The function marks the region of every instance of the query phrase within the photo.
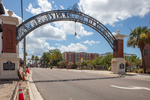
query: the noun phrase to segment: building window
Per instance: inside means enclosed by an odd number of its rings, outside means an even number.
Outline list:
[[[89,58],[90,60],[90,57]]]
[[[71,61],[71,59],[68,60]]]
[[[77,55],[80,56],[80,54]]]
[[[85,57],[84,58],[85,60]]]
[[[68,57],[71,58],[71,56]]]
[[[76,60],[77,62],[77,59]]]
[[[78,58],[80,58],[79,56]]]
[[[88,56],[88,55],[87,54],[87,56]]]
[[[89,56],[90,56],[90,55],[89,54]]]
[[[70,52],[69,55],[71,55]]]
[[[83,54],[80,55],[83,56]]]
[[[88,60],[88,57],[87,58]]]
[[[96,58],[96,55],[95,56]]]
[[[84,55],[85,57],[85,54]]]
[[[76,55],[77,57],[77,54]]]
[[[77,58],[77,57],[76,56],[76,58]]]
[[[148,49],[144,50],[144,55],[148,55],[148,50],[146,50]]]

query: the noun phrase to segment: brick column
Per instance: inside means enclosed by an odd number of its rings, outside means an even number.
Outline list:
[[[2,43],[3,45],[2,49],[3,53],[16,53],[16,27],[19,23],[18,22],[18,18],[12,17],[10,13],[10,16],[4,16],[0,15],[0,17],[3,22],[3,32],[2,33],[3,39]]]
[[[12,11],[8,11],[8,15],[10,16],[7,16],[0,15],[0,19],[2,20],[3,24],[3,30],[2,34],[3,38],[1,42],[2,42],[2,48],[3,52],[4,53],[0,54],[0,79],[19,79],[18,75],[19,63],[19,59],[18,55],[16,51],[17,46],[16,45],[16,27],[18,24],[18,18],[16,18],[11,16],[13,14]]]
[[[117,41],[117,49],[115,50],[113,50],[113,58],[111,62],[112,70],[113,73],[118,74],[125,74],[125,63],[124,54],[123,56],[124,52],[123,49],[124,43],[123,45],[123,40],[125,36],[126,35],[122,35],[118,33],[121,31],[117,30],[117,35],[115,35],[115,37]]]
[[[121,39],[117,39],[117,49],[115,50],[113,50],[113,58],[123,58],[123,40]]]

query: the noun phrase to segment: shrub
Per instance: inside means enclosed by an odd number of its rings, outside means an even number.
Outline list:
[[[133,72],[138,73],[138,69],[136,67],[133,71]]]
[[[150,69],[149,69],[145,71],[147,72],[146,73],[150,74]]]
[[[142,69],[144,68],[140,69],[139,68],[138,73],[144,73],[144,69]]]
[[[110,71],[111,71],[111,66],[107,69]]]

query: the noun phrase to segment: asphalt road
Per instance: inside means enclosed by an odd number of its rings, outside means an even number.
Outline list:
[[[38,90],[42,96],[44,100],[150,100],[150,81],[141,80],[133,79],[122,78],[118,77],[94,74],[82,73],[72,72],[57,70],[46,69],[38,68],[34,68],[32,69],[33,73],[32,77],[35,84]]]

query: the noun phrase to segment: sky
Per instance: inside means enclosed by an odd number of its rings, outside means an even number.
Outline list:
[[[147,26],[150,28],[150,24],[149,27],[148,25],[150,21],[150,0],[23,0],[23,19],[24,21],[36,15],[47,11],[58,10],[66,10],[69,6],[73,6],[76,2],[80,8],[82,8],[83,13],[84,13],[96,19],[106,26],[113,35],[115,35],[117,30],[120,30],[120,34],[126,35],[127,37],[124,38],[124,53],[131,54],[136,54],[138,58],[139,56],[141,59],[141,54],[139,48],[137,48],[127,47],[127,41],[129,37],[127,36],[129,35],[131,31],[130,29],[133,29],[139,26]],[[46,24],[40,27],[29,33],[26,37],[26,50],[28,54],[27,58],[31,58],[32,54],[33,55],[41,57],[43,53],[53,49],[60,49],[62,53],[66,51],[79,52],[96,53],[103,54],[107,52],[113,52],[113,50],[103,36],[101,36],[98,32],[91,28],[85,25],[78,23],[76,23],[76,31],[75,28],[75,22],[66,21],[56,21],[58,22],[50,23]],[[3,5],[5,9],[6,12],[10,10],[14,12],[13,18],[14,17],[18,17],[20,25],[21,23],[21,0],[3,0]],[[23,56],[23,42],[22,40],[19,44],[19,57],[22,58]],[[74,35],[75,31],[77,34],[76,38]],[[6,13],[6,17],[8,14]]]

